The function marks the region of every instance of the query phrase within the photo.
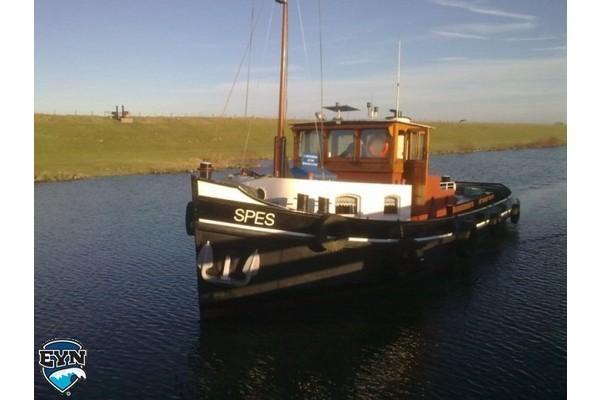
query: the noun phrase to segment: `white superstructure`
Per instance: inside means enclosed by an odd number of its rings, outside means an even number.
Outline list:
[[[262,177],[254,180],[246,181],[245,185],[264,191],[264,200],[271,202],[293,209],[297,209],[297,194],[303,194],[309,196],[309,212],[317,212],[318,197],[329,199],[329,213],[336,213],[336,206],[343,202],[347,204],[356,201],[356,212],[342,215],[364,218],[386,220],[410,220],[411,212],[411,201],[412,189],[411,185],[354,182],[285,178]],[[384,213],[385,204],[389,206],[395,204],[396,212]],[[387,207],[392,210],[395,207]]]

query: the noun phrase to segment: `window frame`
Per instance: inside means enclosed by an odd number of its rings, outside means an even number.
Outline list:
[[[317,155],[321,153],[320,145],[320,141],[318,136],[318,132],[314,129],[303,129],[299,131],[298,136],[298,156],[300,159],[302,155],[307,154],[304,150],[304,139],[307,134],[315,135],[316,139],[317,152],[314,154],[318,154]],[[314,153],[309,153],[312,154]]]
[[[427,148],[427,131],[423,130],[410,130],[406,132],[409,136],[408,153],[408,157],[404,160],[417,161],[422,161],[426,159]]]
[[[332,128],[327,130],[326,139],[326,153],[327,159],[336,160],[356,160],[357,150],[357,128]],[[351,132],[352,136],[353,150],[351,156],[344,157],[337,155],[333,155],[332,150],[331,142],[332,136],[335,132],[341,132],[339,131]]]
[[[393,194],[389,195],[384,196],[384,201],[383,214],[386,215],[397,215],[400,213],[401,205],[401,200],[400,196]],[[387,206],[386,203],[389,200],[393,200],[395,203],[395,212],[387,212],[386,209]]]

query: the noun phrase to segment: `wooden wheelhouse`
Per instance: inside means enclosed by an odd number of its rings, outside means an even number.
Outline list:
[[[337,176],[337,180],[360,182],[403,184],[412,186],[412,203],[415,208],[413,215],[432,208],[444,208],[453,196],[455,187],[453,183],[443,182],[440,176],[430,176],[428,169],[431,126],[415,123],[406,118],[396,118],[389,120],[342,121],[331,121],[315,123],[298,123],[291,126],[294,138],[293,155],[293,165],[297,168],[302,168],[308,165],[321,167]]]

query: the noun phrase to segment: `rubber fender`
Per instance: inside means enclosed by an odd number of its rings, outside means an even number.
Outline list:
[[[194,226],[195,224],[195,217],[194,206],[193,202],[188,202],[186,207],[185,220],[186,231],[188,235],[193,236],[195,232]]]
[[[343,249],[348,241],[349,233],[349,228],[346,219],[337,215],[328,215],[323,217],[317,222],[315,230],[315,244],[318,250],[323,251],[337,252]]]
[[[516,224],[519,222],[520,216],[520,201],[517,199],[515,203],[512,205],[510,219],[511,223]]]

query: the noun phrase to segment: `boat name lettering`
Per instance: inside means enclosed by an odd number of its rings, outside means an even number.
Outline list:
[[[235,212],[234,220],[237,222],[241,222],[245,223],[249,221],[256,225],[267,226],[273,226],[275,221],[275,214],[262,211],[258,211],[247,209],[237,208]]]

